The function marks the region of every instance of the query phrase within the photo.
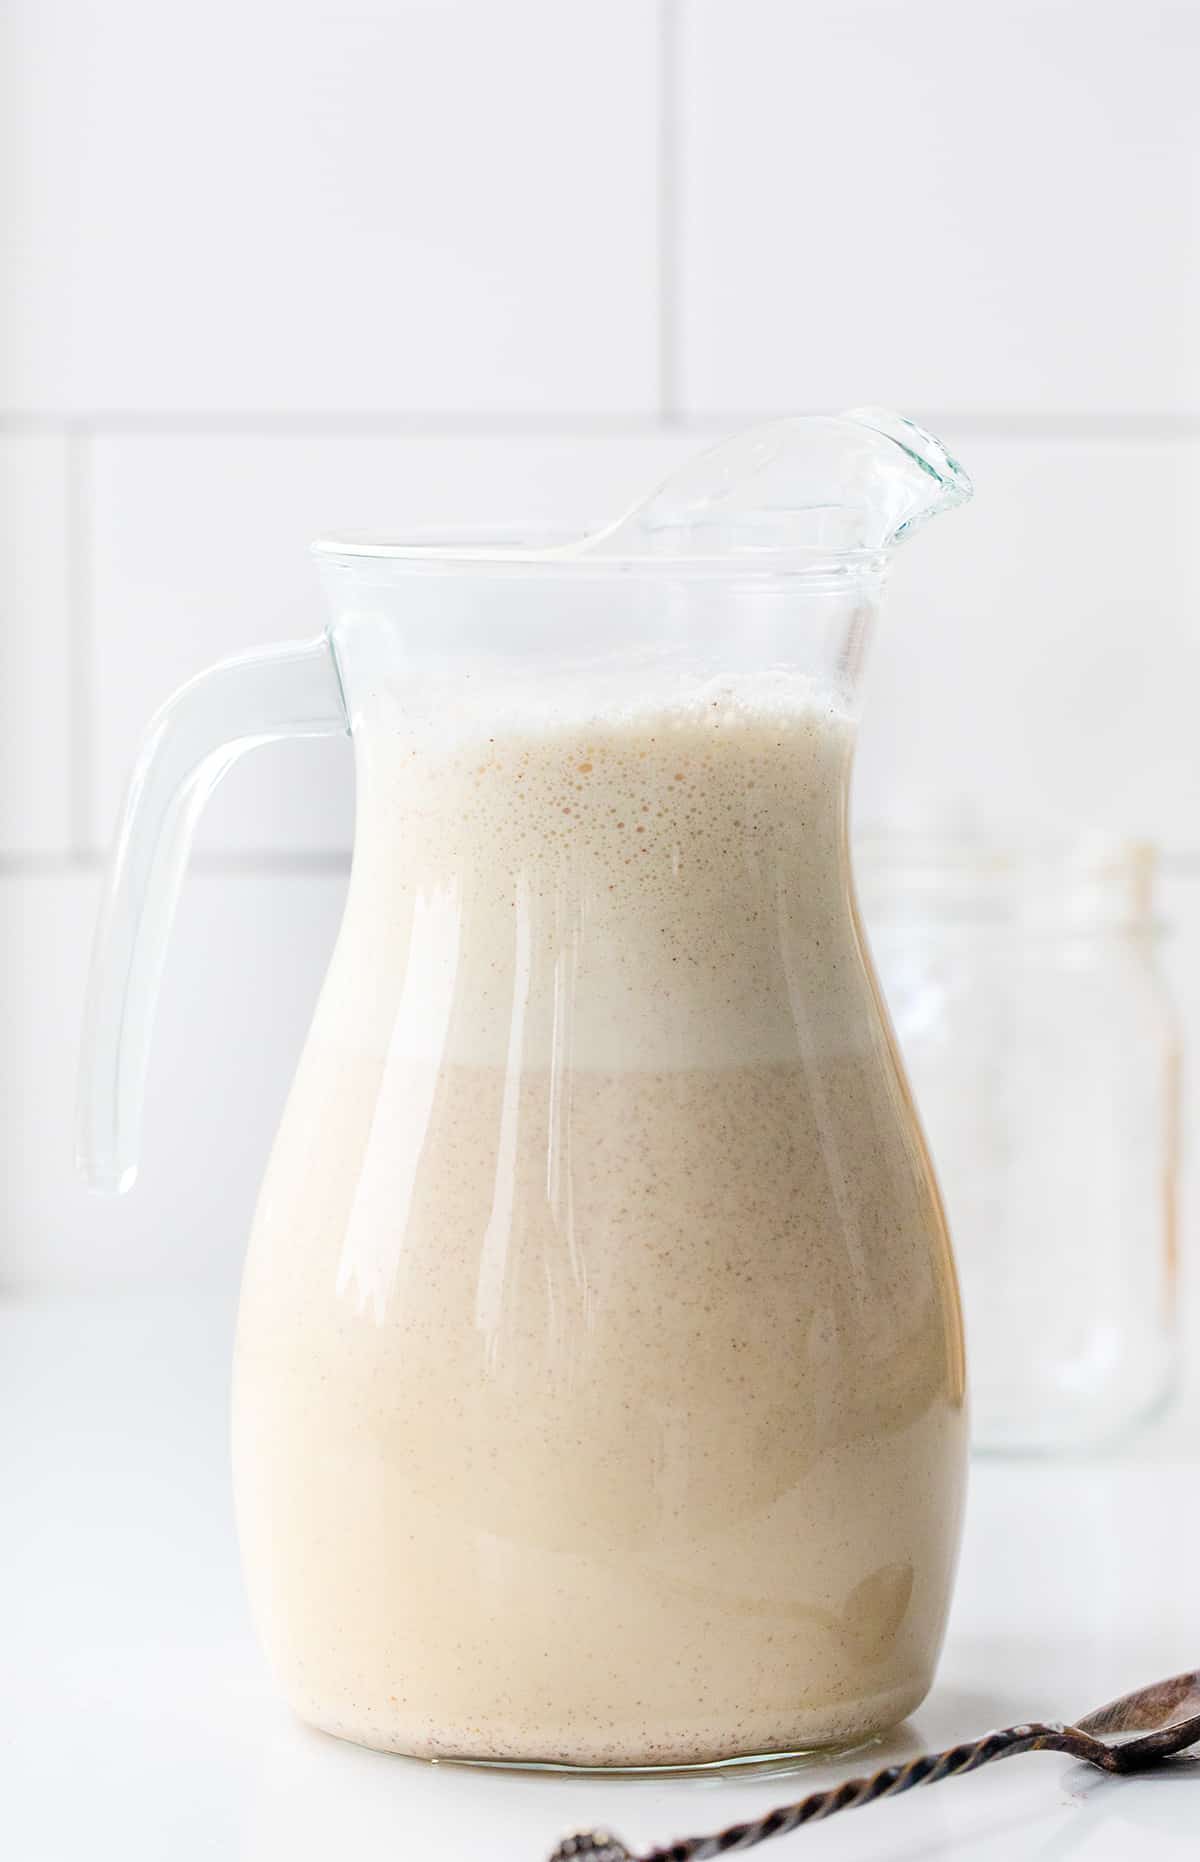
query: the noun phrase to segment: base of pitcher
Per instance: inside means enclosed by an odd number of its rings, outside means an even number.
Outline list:
[[[578,1777],[669,1779],[707,1774],[755,1774],[793,1770],[807,1765],[841,1759],[880,1743],[881,1734],[852,1741],[751,1753],[709,1759],[645,1764],[613,1763],[586,1763],[551,1760],[481,1758],[477,1757],[425,1758],[425,1763],[459,1765],[490,1770],[563,1774]]]
[[[551,1735],[496,1728],[488,1735],[479,1726],[418,1732],[411,1727],[350,1719],[295,1707],[301,1719],[320,1732],[363,1747],[427,1761],[506,1770],[635,1776],[725,1771],[768,1766],[791,1766],[845,1755],[873,1742],[911,1714],[926,1696],[928,1684],[896,1689],[835,1715],[810,1713],[789,1727],[731,1729],[697,1728],[632,1741],[599,1738],[594,1732]]]

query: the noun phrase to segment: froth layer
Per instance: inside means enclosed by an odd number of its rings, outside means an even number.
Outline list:
[[[354,880],[336,965],[339,1026],[359,1045],[416,1065],[643,1068],[737,1065],[794,1056],[797,1012],[823,1044],[837,1037],[833,998],[857,983],[845,863],[845,804],[853,736],[848,718],[826,701],[775,702],[722,689],[697,700],[585,723],[499,731],[435,751],[398,728],[368,727],[360,741],[359,823]]]

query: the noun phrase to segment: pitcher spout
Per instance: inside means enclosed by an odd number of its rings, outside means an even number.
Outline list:
[[[788,416],[760,424],[726,439],[692,459],[613,525],[567,548],[568,556],[648,558],[711,563],[731,559],[782,572],[818,560],[884,552],[937,513],[965,501],[973,493],[969,479],[941,442],[899,413],[866,406],[835,415]]]
[[[891,547],[914,532],[929,519],[969,501],[975,492],[970,477],[941,441],[909,418],[890,409],[867,406],[848,410],[838,417],[887,443],[871,452],[871,469],[864,479],[864,494],[870,494],[863,513],[874,518],[876,536],[866,547]]]

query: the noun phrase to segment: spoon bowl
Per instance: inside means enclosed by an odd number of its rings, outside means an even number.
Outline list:
[[[1122,1763],[1105,1769],[1132,1770],[1179,1752],[1200,1741],[1200,1671],[1190,1671],[1123,1696],[1077,1721],[1078,1731],[1103,1742],[1111,1754],[1120,1753]]]

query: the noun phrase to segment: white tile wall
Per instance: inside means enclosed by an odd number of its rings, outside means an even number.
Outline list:
[[[976,483],[976,501],[921,534],[899,553],[868,677],[857,785],[859,818],[969,811],[1000,828],[1107,827],[1153,837],[1175,853],[1200,849],[1200,563],[1191,541],[1200,499],[1200,442],[970,436],[958,448]]]
[[[1175,0],[1015,0],[989,7],[942,0],[689,0],[682,8],[681,334],[683,404],[703,412],[880,401],[922,410],[1195,412],[1200,405],[1200,265],[1196,235],[1200,117],[1194,103],[1200,12]]]
[[[655,397],[656,17],[641,0],[562,5],[559,0],[290,0],[211,0],[201,8],[162,7],[153,0],[12,0],[15,56],[0,75],[0,104],[15,151],[0,186],[11,249],[23,258],[0,362],[0,397],[17,405],[60,410],[291,410],[650,411]]]
[[[121,1204],[92,1203],[69,1169],[71,1081],[99,858],[142,723],[171,686],[219,654],[321,625],[306,543],[321,528],[602,516],[671,466],[708,430],[746,412],[880,399],[935,415],[977,479],[979,499],[902,554],[871,674],[856,805],[865,817],[964,807],[1002,824],[1099,821],[1157,835],[1171,851],[1172,974],[1200,1074],[1200,592],[1191,541],[1200,485],[1200,120],[1194,108],[1200,10],[1165,0],[1021,0],[988,9],[939,0],[436,0],[223,0],[187,12],[136,0],[14,0],[0,12],[0,214],[7,250],[0,399],[0,1285],[230,1276],[341,902],[351,783],[344,744],[274,748],[238,767],[209,811],[201,870],[185,892],[166,980],[140,1187]]]
[[[68,442],[61,434],[0,434],[0,855],[66,851],[72,835],[68,738],[72,716],[68,624]]]

